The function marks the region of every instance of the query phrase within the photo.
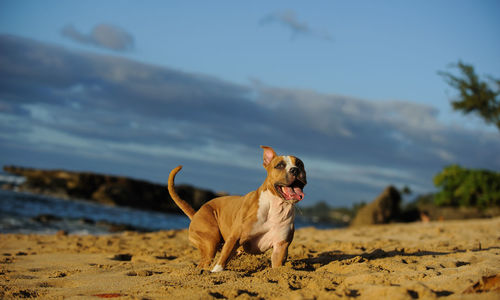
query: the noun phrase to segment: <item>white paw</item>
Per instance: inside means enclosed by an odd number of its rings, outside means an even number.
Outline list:
[[[215,265],[211,272],[213,273],[218,272],[219,272],[223,271],[223,267],[221,265],[217,264],[218,265]]]

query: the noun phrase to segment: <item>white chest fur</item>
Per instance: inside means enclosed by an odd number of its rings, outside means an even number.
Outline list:
[[[277,244],[287,239],[293,227],[294,217],[294,208],[292,204],[286,202],[278,196],[273,195],[270,191],[267,190],[262,192],[259,199],[259,206],[257,214],[257,220],[252,229],[252,239],[251,243],[253,249],[263,252]]]

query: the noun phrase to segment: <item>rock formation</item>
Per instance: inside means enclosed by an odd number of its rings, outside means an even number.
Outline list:
[[[142,209],[169,212],[181,212],[169,196],[166,186],[145,181],[119,176],[106,175],[87,172],[76,172],[60,170],[47,170],[10,166],[5,166],[3,171],[25,177],[26,181],[18,186],[18,190],[58,197],[67,198],[83,199],[109,205],[125,206]],[[175,187],[180,196],[193,206],[196,210],[207,201],[218,195],[208,190],[199,189],[188,185],[179,185]]]
[[[372,202],[361,208],[359,210],[350,225],[353,226],[358,226],[388,223],[398,218],[400,213],[400,208],[401,196],[399,192],[396,188],[389,186]]]

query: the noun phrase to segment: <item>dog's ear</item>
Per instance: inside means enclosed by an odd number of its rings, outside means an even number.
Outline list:
[[[264,150],[263,155],[263,164],[264,168],[268,168],[267,167],[274,157],[277,156],[275,152],[271,147],[266,146],[262,146],[260,147]]]

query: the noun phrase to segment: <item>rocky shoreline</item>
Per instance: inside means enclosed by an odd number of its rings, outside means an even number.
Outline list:
[[[11,174],[24,177],[26,180],[18,185],[6,184],[1,188],[6,189],[15,189],[20,191],[66,199],[82,199],[108,205],[123,206],[145,210],[173,213],[182,213],[172,200],[165,186],[145,181],[125,177],[85,172],[77,172],[62,170],[49,170],[29,168],[14,166],[4,166],[4,171]],[[196,209],[209,200],[217,196],[214,192],[187,185],[177,185],[176,189],[179,195]]]

